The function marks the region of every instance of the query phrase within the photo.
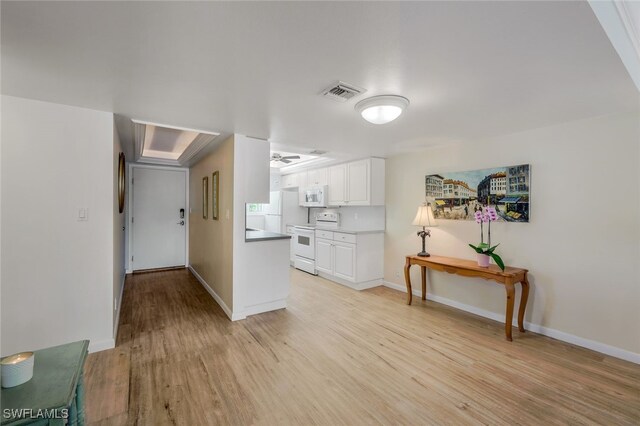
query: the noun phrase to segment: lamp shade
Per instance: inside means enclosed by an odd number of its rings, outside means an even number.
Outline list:
[[[433,227],[437,226],[433,213],[432,209],[430,204],[423,204],[418,207],[418,211],[412,224],[417,226],[428,227]]]

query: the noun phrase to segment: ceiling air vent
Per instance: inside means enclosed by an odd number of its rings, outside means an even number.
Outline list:
[[[345,102],[354,97],[367,91],[363,89],[340,81],[335,84],[324,90],[321,95],[327,98],[339,102]]]

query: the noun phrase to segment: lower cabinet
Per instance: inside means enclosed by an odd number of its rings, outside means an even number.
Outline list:
[[[321,239],[316,239],[316,268],[318,271],[330,274],[333,274],[333,260],[334,256],[333,245],[333,241]]]
[[[334,275],[340,278],[355,281],[356,246],[353,244],[334,242],[333,248],[334,256]]]
[[[320,272],[333,275],[340,278],[348,280],[355,281],[356,245],[318,238],[316,241],[316,269]]]
[[[321,276],[356,289],[362,289],[380,285],[383,277],[383,232],[359,235],[338,232],[316,231],[316,269]]]

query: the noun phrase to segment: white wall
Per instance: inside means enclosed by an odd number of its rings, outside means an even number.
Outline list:
[[[91,339],[91,350],[113,346],[114,228],[113,200],[114,168],[113,160],[114,148],[113,115],[109,113],[7,96],[2,96],[1,201],[2,252],[1,267],[2,293],[1,309],[2,355],[19,351],[37,349],[83,339]],[[78,221],[78,208],[89,208],[88,221]]]
[[[531,222],[527,224],[497,223],[492,226],[492,240],[501,244],[498,251],[507,264],[530,269],[532,288],[526,318],[532,327],[546,333],[628,359],[640,360],[640,278],[638,274],[640,255],[640,118],[636,113],[628,113],[572,122],[561,125],[478,141],[464,145],[433,148],[423,152],[397,156],[387,159],[386,199],[387,203],[387,229],[385,241],[385,280],[403,286],[402,270],[405,255],[419,252],[420,241],[411,222],[418,206],[424,199],[426,174],[470,170],[527,163],[531,164]],[[428,290],[431,294],[504,319],[504,289],[491,282],[431,272]],[[476,223],[440,220],[427,242],[430,253],[473,259],[475,254],[466,244],[479,242],[479,231]],[[413,269],[413,282],[419,282],[417,268]]]

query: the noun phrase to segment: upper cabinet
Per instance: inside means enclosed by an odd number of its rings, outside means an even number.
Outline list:
[[[328,169],[326,168],[319,169],[313,169],[307,171],[307,186],[317,186],[328,185],[328,175],[327,177]]]
[[[288,174],[290,175],[285,175],[281,177],[281,187],[284,188],[294,188],[299,186],[298,180],[298,174]]]
[[[344,205],[347,198],[346,194],[347,166],[346,163],[328,168],[328,205]]]
[[[328,168],[328,204],[334,206],[365,206],[384,205],[385,197],[385,189],[384,185],[385,177],[385,164],[383,159],[373,158],[353,162],[335,166]]]
[[[303,188],[311,186],[327,185],[327,171],[326,167],[321,169],[314,169],[297,173],[282,176],[282,188]]]
[[[281,188],[297,188],[302,189],[309,186],[317,186],[328,185],[328,206],[371,206],[384,205],[385,199],[385,159],[370,158],[362,160],[341,164],[327,168],[313,169],[292,174],[281,176]]]

